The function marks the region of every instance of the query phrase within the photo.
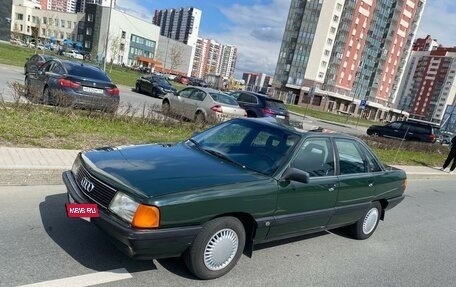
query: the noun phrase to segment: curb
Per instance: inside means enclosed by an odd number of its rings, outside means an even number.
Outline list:
[[[45,185],[63,185],[62,176],[63,172],[70,168],[53,169],[45,168],[22,169],[16,168],[10,168],[8,169],[0,169],[0,186],[22,186]]]

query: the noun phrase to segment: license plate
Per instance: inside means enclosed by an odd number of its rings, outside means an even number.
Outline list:
[[[285,116],[280,115],[276,115],[276,118],[283,119],[285,119]]]
[[[104,90],[103,89],[99,89],[90,87],[87,87],[83,86],[83,91],[86,92],[99,94],[103,94],[104,92]]]

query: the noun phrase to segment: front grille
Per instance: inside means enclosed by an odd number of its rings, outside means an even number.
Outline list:
[[[84,194],[86,196],[98,204],[105,208],[107,208],[114,197],[117,191],[113,188],[92,176],[81,164],[78,169],[75,176],[77,184],[79,188]],[[83,187],[81,183],[84,177],[88,180],[94,185],[93,189],[89,192]]]

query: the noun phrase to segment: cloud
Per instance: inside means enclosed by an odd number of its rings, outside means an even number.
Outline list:
[[[234,4],[230,6],[220,7],[220,11],[230,22],[225,28],[224,32],[201,35],[203,37],[213,39],[223,44],[235,45],[238,49],[238,57],[236,65],[236,76],[238,77],[244,72],[260,72],[272,75],[274,74],[288,12],[291,0],[274,0],[268,3],[264,3],[264,1],[255,1],[253,5],[248,5]]]
[[[134,1],[128,0],[117,0],[116,3],[116,7],[121,10],[127,14],[137,17],[149,22],[152,22],[153,14],[155,13],[151,9],[146,6],[142,5],[141,2]]]
[[[439,43],[446,47],[451,47],[456,46],[456,43],[454,35],[456,34],[456,13],[456,1],[452,0],[446,0],[430,1],[428,0],[425,5],[424,10],[417,34],[417,37],[423,38],[429,35]]]

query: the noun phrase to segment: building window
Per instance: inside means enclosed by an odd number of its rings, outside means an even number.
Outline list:
[[[90,49],[91,47],[91,42],[89,41],[85,41],[85,45],[84,43],[85,48]]]
[[[327,67],[327,62],[326,61],[322,61],[321,64],[322,67],[325,68]]]
[[[59,20],[58,19],[54,19],[54,23],[57,28],[59,25]]]
[[[336,28],[335,27],[331,27],[330,29],[330,33],[333,34],[337,33],[336,32]]]
[[[70,30],[71,28],[71,24],[72,22],[71,21],[67,21],[67,26]]]
[[[333,43],[333,41],[330,37],[329,39],[328,37],[327,42],[328,45],[332,45]]]
[[[318,77],[321,78],[325,77],[324,76],[324,73],[323,72],[319,72],[319,73]]]
[[[93,16],[94,18],[93,14],[87,14],[87,21],[89,22],[93,22]]]
[[[120,51],[124,51],[125,50],[125,46],[122,42],[120,45]]]
[[[339,16],[335,15],[333,17],[333,21],[336,22],[340,21],[339,20]]]
[[[43,17],[42,20],[43,24],[47,24],[47,17]]]
[[[87,27],[86,31],[86,35],[92,35],[92,28],[91,27]]]
[[[336,6],[336,10],[339,11],[343,10],[342,9],[342,6],[339,2]]]
[[[17,13],[16,15],[16,19],[19,20],[23,20],[23,14]]]
[[[126,31],[122,31],[122,33],[121,38],[124,39],[126,38]]]
[[[61,20],[61,27],[64,28],[65,28],[65,20]]]
[[[325,50],[324,53],[325,56],[329,56],[330,55],[330,51],[329,50]]]
[[[27,26],[27,33],[30,33],[30,26]]]
[[[45,36],[46,34],[46,29],[44,28],[42,28],[42,36]]]
[[[30,22],[30,15],[27,15],[27,21]]]

